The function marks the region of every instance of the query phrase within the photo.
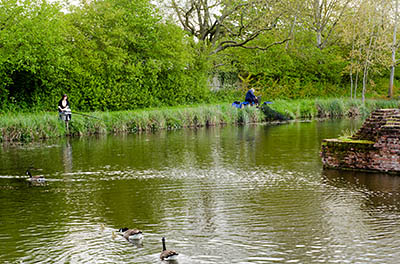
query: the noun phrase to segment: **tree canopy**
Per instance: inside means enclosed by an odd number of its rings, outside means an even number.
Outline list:
[[[397,95],[394,68],[397,64],[395,53],[398,46],[396,39],[397,8],[392,0],[342,0],[161,0],[157,2],[146,0],[109,0],[83,1],[76,5],[66,5],[61,2],[41,0],[5,0],[0,2],[0,110],[27,109],[55,110],[58,101],[63,93],[68,93],[76,110],[118,110],[223,100],[225,94],[236,95],[235,91],[252,87],[268,98],[299,98],[321,96],[384,96],[389,86],[390,67],[393,75],[392,94]],[[209,83],[218,78],[217,88]]]

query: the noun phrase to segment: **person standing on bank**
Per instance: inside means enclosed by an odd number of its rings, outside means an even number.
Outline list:
[[[71,120],[71,112],[69,103],[68,98],[66,94],[64,94],[61,99],[58,103],[58,107],[59,115],[61,119],[67,122],[67,121]]]
[[[255,97],[254,90],[255,92],[254,88],[251,88],[251,90],[250,88],[246,94],[245,99],[246,103],[247,102],[251,104],[251,105],[259,103],[258,102],[256,95]]]

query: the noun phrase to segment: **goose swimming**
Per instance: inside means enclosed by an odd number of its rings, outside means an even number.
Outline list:
[[[27,169],[26,174],[27,176],[28,174],[29,178],[28,180],[32,182],[44,183],[45,182],[45,178],[42,176],[32,176],[31,172],[28,170]]]
[[[165,241],[165,237],[162,237],[162,242],[163,250],[160,255],[160,259],[163,260],[168,261],[172,261],[177,260],[179,254],[176,251],[172,250],[167,250],[166,248]]]
[[[137,229],[130,229],[126,227],[122,228],[121,227],[118,231],[120,235],[122,235],[125,239],[130,240],[139,240],[144,238],[142,231]]]

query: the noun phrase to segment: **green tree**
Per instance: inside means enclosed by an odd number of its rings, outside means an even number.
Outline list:
[[[13,107],[14,102],[23,107],[38,107],[45,103],[45,108],[55,108],[46,98],[55,96],[59,97],[58,76],[63,70],[66,63],[65,51],[63,46],[64,38],[64,29],[62,15],[58,4],[50,3],[43,1],[24,1],[8,0],[0,2],[0,98],[0,108]]]
[[[207,59],[197,52],[202,49],[176,25],[161,19],[156,8],[147,0],[130,1],[126,0],[111,1],[107,0],[83,2],[78,6],[71,6],[67,13],[60,5],[38,0],[28,1],[9,0],[0,2],[0,98],[0,109],[10,108],[16,103],[20,108],[29,109],[34,106],[38,109],[54,110],[61,94],[65,92],[69,95],[74,110],[115,110],[164,105],[174,105],[208,100],[209,92],[206,86],[208,66]]]
[[[350,46],[348,56],[349,65],[347,69],[349,71],[351,84],[351,94],[357,97],[357,87],[360,79],[362,82],[362,99],[365,100],[368,83],[373,83],[372,77],[381,75],[385,72],[390,64],[390,56],[388,56],[390,51],[390,33],[391,25],[388,5],[388,1],[379,1],[361,0],[356,8],[353,9],[353,13],[342,25],[342,32],[341,36],[342,44]],[[355,78],[353,80],[353,74],[355,74]],[[353,90],[353,81],[354,83],[354,93]]]
[[[117,1],[103,0],[84,4],[82,8],[75,8],[69,18],[73,27],[70,53],[75,64],[71,73],[76,81],[71,84],[71,90],[80,100],[78,104],[87,109],[127,109],[141,107],[181,104],[206,99],[206,84],[202,75],[203,71],[201,63],[195,59],[192,46],[196,44],[184,35],[182,30],[175,25],[167,22],[162,22],[154,7],[146,0],[137,1],[121,0]]]

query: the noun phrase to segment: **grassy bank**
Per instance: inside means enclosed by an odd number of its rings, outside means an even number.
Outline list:
[[[354,100],[339,98],[332,99],[314,99],[292,100],[276,100],[271,106],[274,110],[287,116],[291,119],[314,118],[329,118],[352,117],[367,117],[374,109],[389,108],[398,108],[400,105],[399,101],[395,100],[384,100],[382,99],[378,100],[368,99],[363,105],[361,100]]]
[[[224,124],[237,124],[258,123],[264,120],[264,113],[255,107],[250,107],[243,109],[234,108],[229,104],[215,105],[189,107],[181,107],[157,109],[151,109],[131,111],[103,112],[97,112],[85,113],[85,115],[74,114],[69,124],[69,134],[74,135],[84,135],[114,133],[133,133],[147,131],[154,131],[162,129],[179,129],[187,127],[193,127],[214,126]],[[0,141],[27,141],[64,136],[68,133],[63,122],[59,120],[58,113],[53,113],[39,112],[34,114],[16,113],[10,113],[1,115],[0,122]]]
[[[375,109],[382,108],[392,108],[400,106],[397,101],[377,100],[368,100],[364,106],[359,100],[335,99],[307,99],[303,100],[276,100],[266,108],[260,109],[253,107],[239,109],[232,107],[230,103],[215,105],[209,105],[128,111],[110,112],[99,112],[85,113],[91,117],[75,114],[69,124],[69,135],[84,135],[114,133],[135,133],[145,131],[153,131],[163,129],[178,129],[188,127],[195,127],[212,126],[224,124],[245,124],[276,120],[284,117],[289,119],[342,117],[355,116],[365,116]],[[0,115],[0,142],[24,141],[30,141],[64,136],[68,133],[63,122],[59,120],[57,113],[40,112],[36,113],[8,113]]]

